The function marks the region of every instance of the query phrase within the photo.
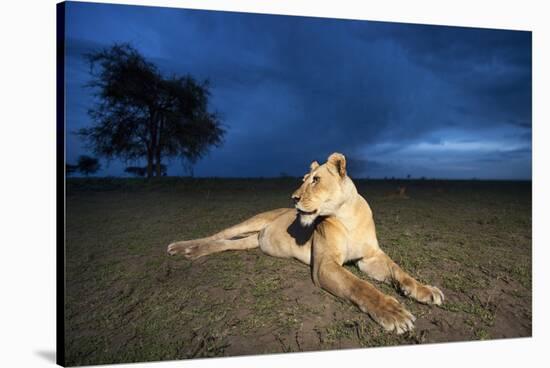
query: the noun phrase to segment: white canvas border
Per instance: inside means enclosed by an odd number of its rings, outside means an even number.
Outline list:
[[[1,366],[51,366],[55,344],[55,35],[55,1],[32,1],[8,2],[2,4],[2,84],[3,130],[0,154],[3,169],[0,204],[3,223],[1,234],[2,316]],[[544,5],[542,1],[394,1],[374,2],[343,0],[335,2],[275,0],[264,1],[194,0],[183,1],[159,0],[155,1],[107,1],[113,3],[150,5],[358,19],[529,30],[533,30],[533,239],[534,279],[533,338],[386,348],[377,348],[317,353],[285,354],[139,364],[143,367],[232,367],[329,366],[347,364],[371,366],[388,365],[439,367],[489,366],[508,367],[545,365],[549,322],[546,312],[550,309],[544,281],[549,280],[547,263],[549,258],[546,209],[549,203],[547,158],[549,75],[549,28]]]

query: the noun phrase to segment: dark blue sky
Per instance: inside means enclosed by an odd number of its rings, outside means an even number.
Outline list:
[[[312,160],[324,161],[332,151],[346,153],[352,177],[415,177],[501,179],[530,179],[532,150],[531,81],[531,32],[296,17],[68,2],[66,16],[67,162],[74,163],[79,154],[90,154],[79,137],[70,133],[92,123],[86,112],[92,105],[92,91],[83,86],[89,79],[89,68],[81,54],[119,42],[129,42],[167,74],[191,74],[200,79],[209,78],[212,88],[211,110],[220,112],[227,130],[224,146],[215,149],[195,166],[195,176],[256,176],[303,175]],[[125,164],[116,160],[109,163],[102,159],[103,170],[97,175],[122,175]],[[169,175],[183,175],[182,165],[178,159],[169,162]]]

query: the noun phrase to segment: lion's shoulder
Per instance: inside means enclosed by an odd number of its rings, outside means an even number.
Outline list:
[[[331,216],[322,219],[316,226],[314,234],[317,236],[320,236],[324,238],[329,239],[336,237],[346,236],[347,229],[344,223],[335,217]]]

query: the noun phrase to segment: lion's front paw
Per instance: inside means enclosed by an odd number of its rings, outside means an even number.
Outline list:
[[[413,322],[417,319],[394,298],[386,295],[382,303],[372,309],[369,313],[373,318],[377,322],[387,331],[394,331],[398,334],[401,334],[407,331],[411,331],[414,327]]]
[[[418,286],[416,293],[415,299],[424,304],[441,305],[444,300],[444,295],[442,291],[438,288],[434,286],[427,285]]]

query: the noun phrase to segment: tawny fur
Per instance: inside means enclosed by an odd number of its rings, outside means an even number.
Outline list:
[[[436,287],[422,284],[406,273],[379,248],[372,212],[366,200],[358,193],[354,184],[346,173],[346,159],[341,153],[331,154],[326,163],[321,165],[314,161],[310,167],[310,172],[304,176],[302,185],[291,195],[295,202],[295,208],[282,208],[259,214],[242,223],[205,238],[176,242],[168,246],[169,255],[181,254],[191,259],[226,250],[241,250],[259,247],[264,252],[271,256],[297,259],[311,267],[314,284],[339,297],[349,300],[367,313],[386,330],[401,333],[413,329],[414,316],[394,298],[381,292],[370,283],[357,277],[342,266],[345,262],[356,261],[359,269],[373,279],[389,283],[396,286],[406,295],[422,303],[440,305],[444,299],[443,293]]]

